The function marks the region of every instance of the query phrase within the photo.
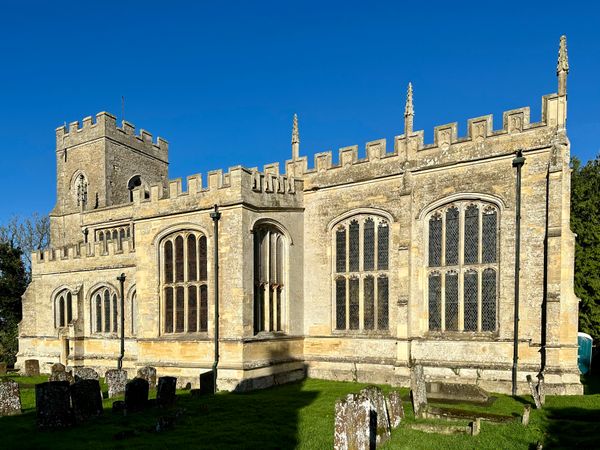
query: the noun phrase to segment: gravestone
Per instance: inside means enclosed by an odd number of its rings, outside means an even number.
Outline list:
[[[527,426],[529,423],[530,418],[531,406],[530,405],[526,405],[523,412],[522,419],[521,421],[523,426]]]
[[[125,402],[122,400],[117,400],[112,403],[112,412],[115,413],[123,413],[125,410]]]
[[[8,374],[7,373],[7,364],[4,362],[0,362],[0,376]]]
[[[474,436],[478,435],[480,434],[481,426],[481,420],[480,418],[476,418],[473,422],[470,423],[471,431],[471,435]]]
[[[424,373],[422,365],[416,365],[411,368],[411,396],[415,418],[423,418],[427,407],[427,402],[426,385]]]
[[[70,372],[67,372],[65,367],[62,363],[57,363],[52,365],[51,370],[51,374],[49,377],[48,381],[52,382],[53,381],[67,381],[71,384],[74,380]]]
[[[376,448],[376,435],[377,421],[376,414],[369,398],[360,394],[349,394],[343,399],[336,401],[335,408],[334,439],[334,450],[368,450]]]
[[[401,397],[399,391],[393,391],[388,394],[386,400],[386,404],[391,428],[394,429],[400,425],[401,421],[405,416]]]
[[[390,423],[385,398],[381,389],[376,386],[368,386],[360,391],[360,394],[368,398],[371,402],[372,406],[375,411],[377,423],[376,430],[376,442],[377,446],[381,445],[389,440],[390,436]]]
[[[70,389],[74,418],[77,423],[83,422],[91,418],[97,417],[103,414],[103,410],[102,399],[99,381],[95,380],[83,379],[85,380],[80,380],[71,385]]]
[[[213,370],[201,373],[200,376],[200,394],[203,395],[210,394],[214,394],[214,381]]]
[[[149,384],[150,389],[156,388],[157,378],[157,373],[156,368],[148,366],[138,369],[137,374],[137,378],[145,379]]]
[[[12,380],[0,382],[0,416],[7,416],[16,415],[21,413],[21,405],[19,385],[16,381]]]
[[[156,399],[159,406],[164,407],[171,406],[175,402],[176,396],[176,388],[177,378],[175,377],[165,376],[158,379],[157,395]]]
[[[99,376],[97,372],[93,369],[89,367],[76,367],[73,369],[75,382],[83,380],[99,380]]]
[[[536,409],[541,409],[542,407],[538,393],[538,392],[531,376],[532,375],[527,375],[527,382],[528,382],[531,394],[535,403]]]
[[[545,382],[544,375],[540,373],[537,377],[538,377],[538,380],[537,391],[541,406],[544,406],[545,402]]]
[[[25,376],[31,377],[40,375],[39,362],[40,361],[33,359],[29,359],[31,360],[26,360],[24,364],[24,368]]]
[[[149,385],[147,381],[141,378],[135,378],[126,384],[125,393],[125,409],[127,413],[132,412],[139,411],[147,407],[149,390]]]
[[[47,429],[67,427],[73,424],[73,416],[70,401],[70,384],[66,381],[57,381],[36,384],[36,398],[37,424],[40,429]]]
[[[111,398],[122,394],[125,392],[125,388],[127,381],[127,371],[123,370],[114,369],[106,371],[105,376],[105,380],[108,387],[108,397]]]

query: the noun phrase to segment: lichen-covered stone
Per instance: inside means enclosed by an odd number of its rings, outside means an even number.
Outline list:
[[[105,381],[108,386],[108,397],[111,398],[123,394],[125,391],[127,380],[127,371],[123,370],[114,369],[106,371],[105,376]]]
[[[89,419],[97,417],[103,414],[103,409],[100,385],[98,380],[88,379],[81,379],[70,386],[71,394],[71,398],[74,418],[77,423],[83,422]]]
[[[386,400],[387,410],[389,418],[391,428],[394,429],[398,427],[405,416],[401,397],[399,391],[392,391],[387,395]]]
[[[66,381],[55,381],[38,384],[36,386],[36,399],[37,425],[41,429],[63,428],[73,425],[73,413],[71,408],[70,391],[70,384]]]
[[[426,385],[423,366],[418,364],[411,367],[411,396],[415,417],[419,418],[423,417],[427,406],[427,400]]]
[[[336,401],[335,408],[334,431],[334,450],[370,450],[376,448],[377,437],[376,439],[377,420],[374,408],[369,398],[361,394],[349,394],[343,399]]]
[[[376,415],[377,426],[376,427],[376,441],[378,446],[383,444],[389,440],[391,431],[390,430],[390,422],[385,397],[381,389],[376,386],[368,386],[360,391],[360,394],[369,399]]]
[[[135,378],[126,384],[125,393],[125,408],[128,413],[139,411],[147,407],[149,391],[149,384],[145,379],[139,378]]]
[[[38,376],[40,375],[39,361],[36,359],[29,359],[24,362],[24,375],[29,377]]]
[[[154,389],[157,384],[157,373],[156,368],[150,366],[146,366],[137,370],[137,378],[141,378],[146,380],[149,384],[150,389]]]
[[[76,382],[82,380],[99,380],[99,375],[93,368],[87,367],[75,367],[73,370],[74,374],[74,378]]]
[[[0,416],[6,416],[21,414],[21,408],[20,391],[18,383],[13,380],[9,380],[5,381],[0,381]]]
[[[529,405],[525,405],[524,408],[522,416],[521,422],[523,426],[528,426],[530,418],[531,408],[531,406]]]
[[[176,398],[176,389],[177,377],[170,377],[160,377],[158,380],[157,394],[156,398],[158,406],[164,407],[171,406],[175,402]]]
[[[536,409],[540,409],[542,408],[542,404],[538,393],[537,387],[534,383],[532,378],[531,375],[527,375],[526,379],[528,383],[532,397],[534,401]]]
[[[74,380],[70,371],[67,371],[65,366],[60,363],[54,363],[51,368],[51,373],[48,381],[66,381],[73,384]]]

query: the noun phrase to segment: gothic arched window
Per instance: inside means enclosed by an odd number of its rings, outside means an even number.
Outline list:
[[[94,291],[91,297],[92,325],[94,333],[117,333],[119,326],[119,305],[117,293],[112,287],[107,286],[103,286]]]
[[[389,222],[378,215],[355,215],[337,224],[333,231],[333,281],[335,312],[335,330],[387,331],[389,327]]]
[[[55,327],[63,327],[68,326],[72,322],[73,318],[72,314],[73,308],[73,304],[72,293],[68,289],[64,289],[58,293],[55,297],[54,301],[55,321]]]
[[[497,330],[497,311],[498,237],[499,231],[497,206],[481,201],[465,201],[454,202],[437,209],[427,216],[428,244],[427,290],[428,294],[429,330],[437,332],[452,331],[488,332]]]
[[[286,300],[286,283],[285,279],[286,273],[287,240],[283,233],[274,226],[269,224],[256,226],[253,233],[254,237],[254,333],[265,332],[284,331],[284,324]]]
[[[87,179],[83,173],[80,173],[75,176],[73,187],[74,187],[74,193],[77,206],[82,209],[86,209],[87,204],[88,200],[88,184]]]
[[[207,273],[207,239],[202,233],[195,231],[180,231],[167,236],[161,243],[161,257],[162,265],[161,290],[163,297],[163,312],[162,329],[165,334],[180,333],[206,332],[208,328],[208,296]]]

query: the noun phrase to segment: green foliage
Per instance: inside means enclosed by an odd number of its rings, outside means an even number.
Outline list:
[[[571,229],[577,234],[575,256],[575,293],[581,299],[579,317],[579,330],[591,335],[597,343],[600,338],[600,153],[596,158],[587,162],[584,166],[574,157],[572,164],[571,208]]]
[[[18,248],[14,248],[10,243],[4,242],[0,242],[0,361],[4,361],[10,365],[14,364],[18,347],[17,339],[18,329],[18,323],[21,319],[21,297],[25,291],[27,282],[25,269],[21,258],[22,253]]]

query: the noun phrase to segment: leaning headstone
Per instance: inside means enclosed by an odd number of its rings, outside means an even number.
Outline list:
[[[361,394],[369,399],[375,411],[377,423],[376,432],[376,442],[377,446],[381,445],[389,440],[390,436],[390,423],[385,398],[381,389],[376,386],[368,386],[360,391]]]
[[[31,360],[26,360],[24,364],[24,368],[25,376],[29,377],[38,376],[40,375],[39,361],[34,359],[29,359]]]
[[[411,395],[415,417],[420,418],[424,417],[427,404],[426,384],[422,365],[416,365],[411,368]]]
[[[157,378],[157,373],[156,368],[148,366],[138,369],[137,374],[137,378],[141,378],[146,380],[149,384],[150,389],[156,388]]]
[[[37,424],[40,429],[47,429],[67,427],[73,424],[73,419],[70,400],[70,386],[68,382],[64,381],[57,381],[36,384],[36,398]]]
[[[213,394],[214,392],[214,381],[213,370],[201,373],[200,376],[200,395]]]
[[[7,364],[4,362],[0,362],[0,376],[8,374],[7,373]]]
[[[400,425],[401,421],[405,416],[401,397],[399,391],[393,391],[388,394],[386,400],[386,404],[391,428],[394,429]]]
[[[127,413],[132,412],[139,411],[147,407],[149,390],[149,385],[146,380],[139,378],[135,378],[126,384],[125,393],[125,409]]]
[[[473,422],[470,423],[471,433],[472,436],[475,436],[480,434],[481,426],[481,420],[480,418],[476,418]]]
[[[74,381],[70,371],[69,373],[63,364],[57,363],[52,365],[51,370],[51,374],[49,377],[48,381],[68,381],[70,384]]]
[[[74,381],[89,380],[99,380],[99,376],[97,372],[93,368],[87,367],[76,367],[73,369],[74,377]]]
[[[92,418],[102,415],[103,411],[102,399],[99,381],[97,380],[89,380],[79,380],[70,386],[71,396],[74,418],[77,423],[80,423]]]
[[[158,379],[157,395],[156,399],[159,406],[164,407],[171,406],[175,402],[176,396],[176,388],[177,378],[175,377],[165,376]]]
[[[122,394],[125,392],[125,388],[127,381],[127,372],[124,370],[113,369],[106,371],[105,376],[105,380],[108,387],[108,397],[111,398]]]
[[[334,445],[334,450],[368,450],[376,448],[376,436],[377,420],[373,406],[368,398],[360,394],[349,394],[343,399],[336,401],[335,408]]]
[[[21,405],[19,385],[15,380],[9,380],[8,381],[0,382],[0,416],[6,416],[17,415],[21,413]]]
[[[532,375],[527,375],[527,379],[530,389],[531,394],[535,403],[536,409],[541,409],[542,407],[538,393],[538,392],[531,376]]]
[[[544,406],[545,402],[545,384],[544,375],[540,373],[537,377],[538,377],[538,380],[537,391],[541,406]]]
[[[521,421],[523,426],[527,426],[529,422],[530,418],[531,407],[530,405],[526,405],[523,412],[522,419]]]

